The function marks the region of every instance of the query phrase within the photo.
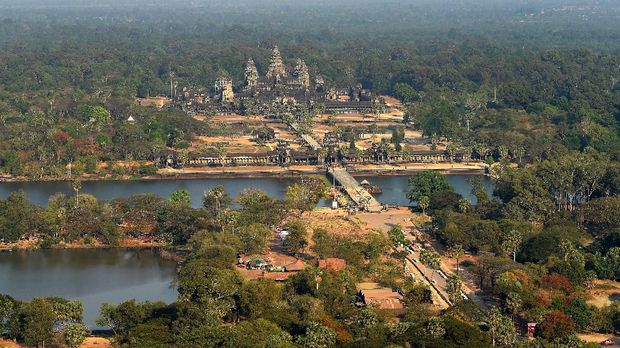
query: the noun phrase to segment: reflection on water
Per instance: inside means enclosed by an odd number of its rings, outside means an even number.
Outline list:
[[[257,188],[278,199],[284,198],[287,186],[294,182],[294,179],[262,178],[253,179],[249,178],[221,179],[164,180],[101,181],[83,181],[81,193],[92,194],[100,200],[109,200],[120,197],[125,197],[137,194],[152,193],[167,198],[173,192],[179,189],[185,189],[190,192],[193,206],[197,207],[201,206],[204,191],[217,185],[223,185],[226,191],[233,197],[237,197],[242,190],[248,188]],[[11,192],[21,189],[25,191],[32,202],[38,205],[46,205],[50,196],[59,192],[69,195],[74,194],[70,182],[21,182],[19,183],[0,183],[0,199],[6,198]],[[408,176],[359,176],[359,180],[367,179],[367,180],[383,189],[383,193],[376,195],[380,202],[388,204],[408,205],[409,201],[405,197]],[[470,193],[471,188],[467,180],[471,175],[447,175],[448,180],[457,192],[475,202],[475,198]],[[484,177],[485,187],[491,192],[491,182],[488,177]]]
[[[58,296],[81,301],[84,306],[84,321],[91,327],[95,327],[94,322],[98,314],[101,303],[106,302],[117,303],[134,298],[139,301],[158,301],[171,302],[176,299],[176,291],[171,285],[174,276],[176,263],[162,259],[156,250],[103,249],[68,249],[66,250],[47,250],[8,252],[0,252],[0,293],[8,294],[19,300],[29,300],[35,297],[50,296]]]
[[[104,181],[83,181],[81,193],[92,194],[100,200],[109,200],[120,197],[125,197],[138,194],[151,193],[167,198],[175,191],[179,189],[185,189],[190,192],[193,206],[197,207],[201,206],[204,191],[218,185],[223,185],[227,193],[235,198],[244,188],[258,188],[276,198],[283,198],[288,187],[295,179],[260,178],[256,179],[246,178],[232,179],[225,179],[157,180]],[[74,194],[70,182],[55,181],[51,182],[10,182],[0,183],[0,199],[5,199],[10,193],[21,189],[25,191],[32,202],[38,205],[46,205],[50,196],[58,192],[70,195]]]
[[[381,202],[385,204],[405,206],[411,204],[406,197],[406,193],[408,189],[408,180],[409,176],[356,176],[358,181],[367,180],[372,184],[378,186],[382,189],[382,193],[373,195]],[[467,180],[474,175],[460,175],[447,175],[446,178],[453,188],[455,192],[462,195],[473,203],[477,200],[471,193],[471,186]],[[486,190],[490,196],[492,193],[492,183],[489,177],[483,176],[483,183]]]

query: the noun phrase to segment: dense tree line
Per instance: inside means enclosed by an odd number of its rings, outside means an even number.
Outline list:
[[[0,295],[0,330],[10,338],[21,341],[30,346],[52,346],[79,347],[89,333],[88,329],[82,322],[83,307],[79,301],[72,301],[57,297],[43,298],[36,298],[29,302],[18,301],[6,295]]]
[[[179,112],[147,110],[131,105],[134,97],[170,93],[170,79],[182,86],[195,85],[211,88],[215,79],[223,74],[232,76],[237,86],[242,83],[245,60],[252,56],[263,74],[267,67],[270,46],[278,43],[288,63],[296,57],[304,58],[314,73],[319,72],[331,83],[344,86],[359,83],[377,93],[395,95],[408,104],[408,121],[430,137],[454,139],[482,160],[510,157],[515,161],[544,158],[552,147],[560,143],[573,151],[591,147],[617,160],[620,146],[618,118],[620,62],[617,53],[617,28],[607,25],[609,19],[596,7],[583,10],[590,16],[598,16],[592,27],[577,30],[575,9],[532,18],[524,23],[515,14],[526,16],[553,8],[556,2],[513,9],[512,4],[459,6],[464,22],[456,23],[446,13],[456,5],[428,2],[406,5],[389,4],[378,10],[373,3],[351,5],[357,16],[334,8],[330,3],[261,5],[249,0],[247,9],[212,4],[190,9],[182,5],[159,14],[156,7],[139,9],[129,18],[121,5],[105,9],[83,7],[13,8],[0,17],[0,124],[1,134],[0,158],[3,172],[15,175],[62,177],[71,162],[77,172],[148,175],[149,168],[99,167],[98,163],[119,160],[151,160],[164,149],[185,149],[194,136],[206,133],[204,125]],[[488,19],[499,30],[480,34],[481,18]],[[598,4],[613,14],[619,10],[611,4]],[[443,20],[420,21],[420,13]],[[588,35],[582,44],[570,41]],[[551,31],[565,36],[547,37]],[[132,115],[137,124],[125,122]],[[266,19],[278,19],[267,26]]]
[[[447,246],[446,256],[461,260],[465,252],[475,256],[475,261],[462,263],[488,297],[499,304],[500,313],[513,319],[515,324],[527,322],[538,323],[536,335],[549,342],[567,342],[574,333],[588,331],[614,333],[620,331],[620,308],[617,303],[598,308],[590,304],[588,290],[597,285],[596,280],[620,280],[620,247],[618,233],[620,226],[617,216],[618,200],[617,188],[608,171],[615,171],[615,164],[599,160],[596,153],[558,152],[549,159],[524,168],[516,168],[505,162],[493,171],[495,186],[494,194],[491,198],[484,189],[480,178],[471,178],[472,193],[476,198],[476,205],[454,192],[443,177],[433,173],[420,173],[410,179],[411,190],[408,196],[433,217],[432,227],[427,230]]]
[[[289,186],[285,200],[276,200],[258,189],[247,188],[234,200],[224,192],[223,187],[219,186],[204,193],[203,209],[192,208],[191,198],[187,190],[174,191],[168,199],[152,194],[142,194],[105,201],[98,201],[93,195],[79,194],[80,182],[74,182],[75,196],[56,194],[50,197],[46,206],[42,207],[31,203],[23,191],[12,192],[5,200],[0,200],[0,241],[10,243],[33,238],[42,247],[47,248],[59,244],[74,243],[119,246],[125,238],[175,245],[185,245],[196,232],[214,225],[227,231],[235,230],[238,240],[234,243],[247,252],[256,252],[263,249],[273,226],[279,224],[289,211],[303,211],[313,209],[326,194],[326,180],[315,177],[302,177]],[[300,249],[303,243],[301,239],[295,246],[291,245],[291,249]],[[234,204],[237,209],[231,210]]]

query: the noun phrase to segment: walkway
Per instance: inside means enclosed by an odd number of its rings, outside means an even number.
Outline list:
[[[289,124],[290,127],[301,136],[301,137],[314,151],[318,150],[322,148],[321,144],[312,137],[311,135],[307,134],[303,134],[299,131],[299,127],[297,123],[294,122]]]
[[[344,189],[354,203],[365,210],[372,212],[378,212],[383,209],[382,205],[365,189],[358,183],[356,179],[347,172],[345,168],[329,168],[328,172]]]

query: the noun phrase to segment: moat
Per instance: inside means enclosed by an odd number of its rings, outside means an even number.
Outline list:
[[[193,207],[201,206],[203,192],[208,189],[217,185],[223,185],[227,192],[233,197],[237,197],[242,190],[248,188],[257,188],[276,198],[284,198],[287,186],[295,181],[291,178],[219,178],[201,179],[137,180],[125,181],[83,181],[81,194],[92,194],[100,200],[109,200],[120,197],[125,197],[138,194],[151,193],[167,198],[173,192],[179,189],[186,189],[191,193]],[[0,199],[4,199],[12,192],[20,189],[25,191],[29,199],[35,204],[43,206],[47,204],[49,197],[56,193],[74,194],[69,181],[47,181],[45,182],[6,182],[0,183]],[[406,197],[408,176],[356,176],[360,181],[365,179],[382,188],[383,192],[376,195],[377,199],[384,204],[404,206],[410,204]],[[471,188],[467,180],[472,175],[458,174],[446,176],[456,192],[472,200],[476,199],[470,194]],[[491,192],[491,181],[488,177],[484,177],[485,187]]]
[[[84,309],[84,323],[93,329],[98,328],[95,324],[101,304],[105,302],[118,303],[134,298],[138,301],[163,301],[169,303],[176,300],[176,289],[172,286],[177,263],[161,258],[157,250],[141,249],[52,249],[54,250],[14,251],[0,251],[0,293],[7,294],[19,300],[30,300],[35,297],[58,296],[82,302]]]

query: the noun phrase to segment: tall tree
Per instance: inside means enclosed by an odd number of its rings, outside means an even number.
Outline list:
[[[445,176],[435,172],[429,171],[424,171],[411,176],[408,180],[408,187],[407,198],[413,202],[418,202],[423,197],[431,197],[434,193],[444,191],[452,191],[452,187],[448,182]]]
[[[487,322],[492,340],[492,345],[502,347],[508,348],[513,346],[516,340],[516,331],[512,320],[508,317],[503,315],[497,307],[493,307],[489,312],[487,316]]]

